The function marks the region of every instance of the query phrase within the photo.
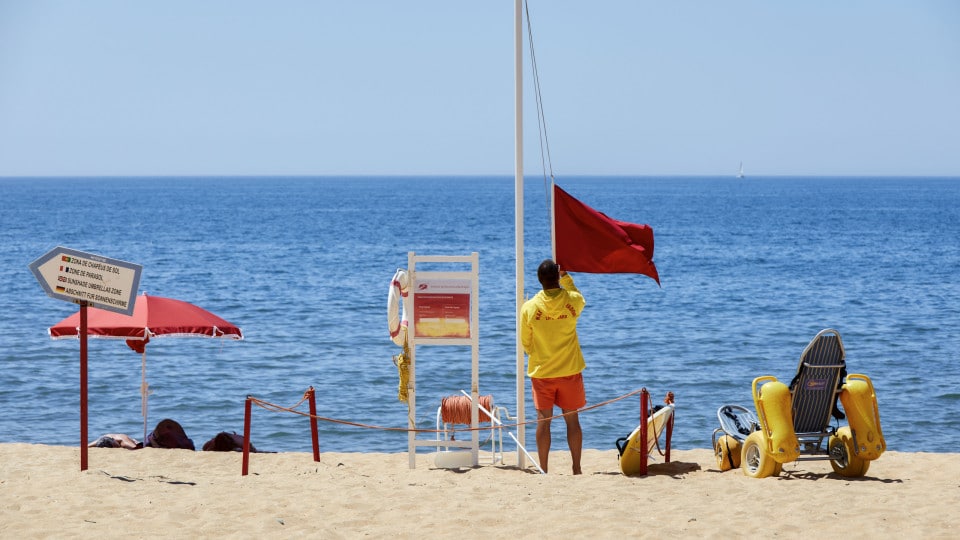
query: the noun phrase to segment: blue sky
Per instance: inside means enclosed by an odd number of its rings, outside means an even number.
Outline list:
[[[208,175],[513,174],[513,0],[194,1],[0,0],[0,175]],[[697,175],[734,174],[741,160],[748,175],[960,175],[960,3],[952,0],[749,1],[531,0],[534,37],[554,173],[558,174]],[[533,91],[525,91],[526,173],[541,174]]]

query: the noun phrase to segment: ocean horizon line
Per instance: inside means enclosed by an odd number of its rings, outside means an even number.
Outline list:
[[[348,174],[322,173],[320,174],[110,174],[100,175],[88,174],[66,175],[0,175],[0,181],[11,180],[39,180],[92,179],[103,180],[120,179],[124,180],[153,179],[347,179],[494,179],[514,180],[515,176],[509,173],[398,173],[382,174],[352,173]],[[731,179],[745,181],[760,179],[814,180],[833,179],[866,180],[901,179],[934,180],[960,180],[960,175],[899,174],[754,174],[738,177],[734,174],[695,174],[673,173],[666,174],[646,173],[632,173],[600,174],[578,173],[559,176],[553,178],[587,179]],[[524,174],[525,179],[543,179],[543,174]]]

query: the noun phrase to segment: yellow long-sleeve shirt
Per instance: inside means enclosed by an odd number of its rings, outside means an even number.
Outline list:
[[[577,335],[577,320],[585,304],[585,300],[574,284],[572,277],[568,274],[560,278],[561,289],[540,290],[535,296],[524,303],[521,309],[521,343],[528,358],[527,375],[533,378],[547,378],[568,376],[578,374],[586,367]]]

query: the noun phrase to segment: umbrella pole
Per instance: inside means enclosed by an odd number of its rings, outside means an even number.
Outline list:
[[[143,445],[147,447],[147,427],[148,405],[148,393],[149,395],[148,387],[145,376],[146,372],[146,365],[145,360],[146,354],[145,349],[142,354],[141,373],[142,373],[140,390],[141,396],[141,405],[143,420]]]

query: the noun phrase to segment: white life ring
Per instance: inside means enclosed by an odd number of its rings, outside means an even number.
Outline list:
[[[387,314],[388,329],[390,334],[391,339],[396,345],[403,346],[406,340],[406,333],[408,325],[408,313],[407,304],[408,300],[409,278],[405,269],[398,269],[392,279],[390,285],[388,297]],[[404,308],[401,311],[401,302]]]

